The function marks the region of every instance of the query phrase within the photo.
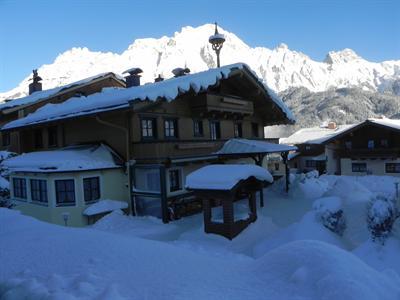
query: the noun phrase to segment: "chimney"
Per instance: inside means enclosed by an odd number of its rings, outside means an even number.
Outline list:
[[[123,74],[129,74],[129,75],[125,77],[126,81],[126,86],[127,88],[131,87],[140,86],[140,79],[141,75],[139,75],[143,72],[142,69],[138,68],[132,68],[123,72]]]
[[[164,80],[163,76],[162,78],[160,73],[157,78],[155,78],[154,82],[160,82]]]
[[[38,74],[37,69],[34,69],[33,72],[33,76],[32,78],[33,82],[29,84],[29,95],[30,95],[35,92],[40,91],[42,91],[42,83],[40,82],[42,79]]]
[[[337,126],[336,122],[330,121],[328,124],[328,129],[332,129],[333,130],[337,128]]]
[[[172,72],[174,75],[174,77],[178,77],[183,76],[189,73],[190,73],[190,69],[188,68],[176,68],[172,70]]]

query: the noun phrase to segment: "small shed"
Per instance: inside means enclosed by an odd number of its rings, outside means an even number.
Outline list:
[[[198,169],[187,176],[186,181],[186,188],[193,191],[196,196],[202,199],[203,204],[204,224],[205,232],[219,234],[231,240],[247,227],[250,223],[255,222],[257,218],[256,191],[260,190],[273,181],[273,177],[266,169],[259,166],[253,165],[235,164],[237,165],[211,165]],[[244,199],[248,199],[248,214],[246,218],[236,218],[234,202]],[[216,206],[222,206],[223,216],[222,222],[213,220],[212,208]]]

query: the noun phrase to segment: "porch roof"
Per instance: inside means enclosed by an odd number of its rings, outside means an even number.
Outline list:
[[[256,165],[244,164],[234,164],[218,165],[216,164],[203,167],[189,174],[186,178],[186,189],[205,190],[213,190],[228,191],[232,189],[240,182],[253,177],[262,182],[273,182],[273,177],[266,169]]]
[[[51,151],[42,151],[26,153],[3,161],[3,166],[7,168],[12,172],[52,173],[106,169],[118,168],[122,167],[123,161],[111,148],[103,144],[91,144],[89,145],[83,145],[73,146]]]
[[[235,138],[236,139],[231,139],[224,143],[223,147],[216,153],[221,155],[242,154],[254,154],[275,153],[293,151],[297,150],[297,146],[292,146],[281,144],[276,144],[258,140],[239,139]]]

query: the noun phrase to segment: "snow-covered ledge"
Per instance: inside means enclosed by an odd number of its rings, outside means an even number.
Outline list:
[[[93,204],[88,207],[83,211],[83,215],[88,216],[94,216],[94,215],[106,213],[114,211],[120,209],[124,209],[128,208],[128,204],[127,202],[105,199],[107,200],[101,200]]]

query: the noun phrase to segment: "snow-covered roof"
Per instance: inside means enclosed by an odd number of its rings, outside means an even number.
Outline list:
[[[122,159],[110,148],[103,144],[93,144],[89,145],[83,145],[66,147],[58,150],[33,152],[27,153],[8,159],[3,162],[3,166],[8,168],[12,172],[36,172],[45,173],[62,172],[81,171],[101,169],[105,169],[118,168],[122,166]]]
[[[110,72],[98,74],[97,75],[80,80],[69,84],[54,88],[46,90],[40,91],[35,92],[30,95],[21,98],[13,99],[9,101],[0,104],[0,111],[6,109],[15,107],[23,105],[28,105],[54,96],[61,92],[74,87],[85,84],[97,79],[111,75],[115,76],[121,80],[124,78],[120,78],[116,75]]]
[[[118,88],[104,88],[102,92],[90,95],[86,97],[72,98],[60,104],[47,104],[28,116],[8,123],[1,128],[4,129],[9,129],[47,122],[57,120],[112,110],[129,107],[129,101],[138,100],[147,100],[154,101],[165,98],[168,101],[174,100],[178,95],[192,90],[197,93],[206,90],[210,87],[219,83],[221,79],[229,78],[234,70],[240,70],[245,69],[258,79],[258,83],[263,87],[272,100],[282,111],[289,122],[296,122],[292,113],[279,97],[261,81],[247,65],[242,63],[238,63],[193,74],[190,74],[154,83],[122,89]]]
[[[356,126],[356,124],[352,124],[350,125],[338,125],[336,129],[331,129],[324,127],[320,127],[304,128],[297,131],[289,137],[280,139],[280,143],[295,145],[307,143],[308,144],[321,144],[327,140],[347,130]]]
[[[216,154],[230,154],[251,153],[273,153],[291,151],[297,150],[297,147],[280,144],[276,144],[258,140],[239,139],[235,138],[236,139],[231,139],[224,143],[223,147]]]
[[[231,190],[239,181],[254,177],[260,181],[273,182],[273,177],[266,169],[256,165],[244,164],[234,164],[218,165],[216,164],[203,167],[189,174],[186,178],[186,183],[185,187],[189,189],[219,190]]]
[[[400,119],[396,119],[380,118],[371,118],[367,120],[372,123],[388,127],[395,129],[400,130]]]
[[[343,135],[348,133],[347,132],[354,129],[355,130],[366,125],[370,124],[374,124],[386,127],[397,130],[400,130],[400,120],[398,119],[378,118],[369,118],[369,119],[347,128],[336,134],[325,139],[323,142],[327,142],[330,141],[339,135]]]
[[[98,214],[106,213],[121,209],[125,209],[129,207],[127,202],[105,199],[107,200],[101,200],[89,206],[83,211],[83,215],[90,216],[92,216]]]

